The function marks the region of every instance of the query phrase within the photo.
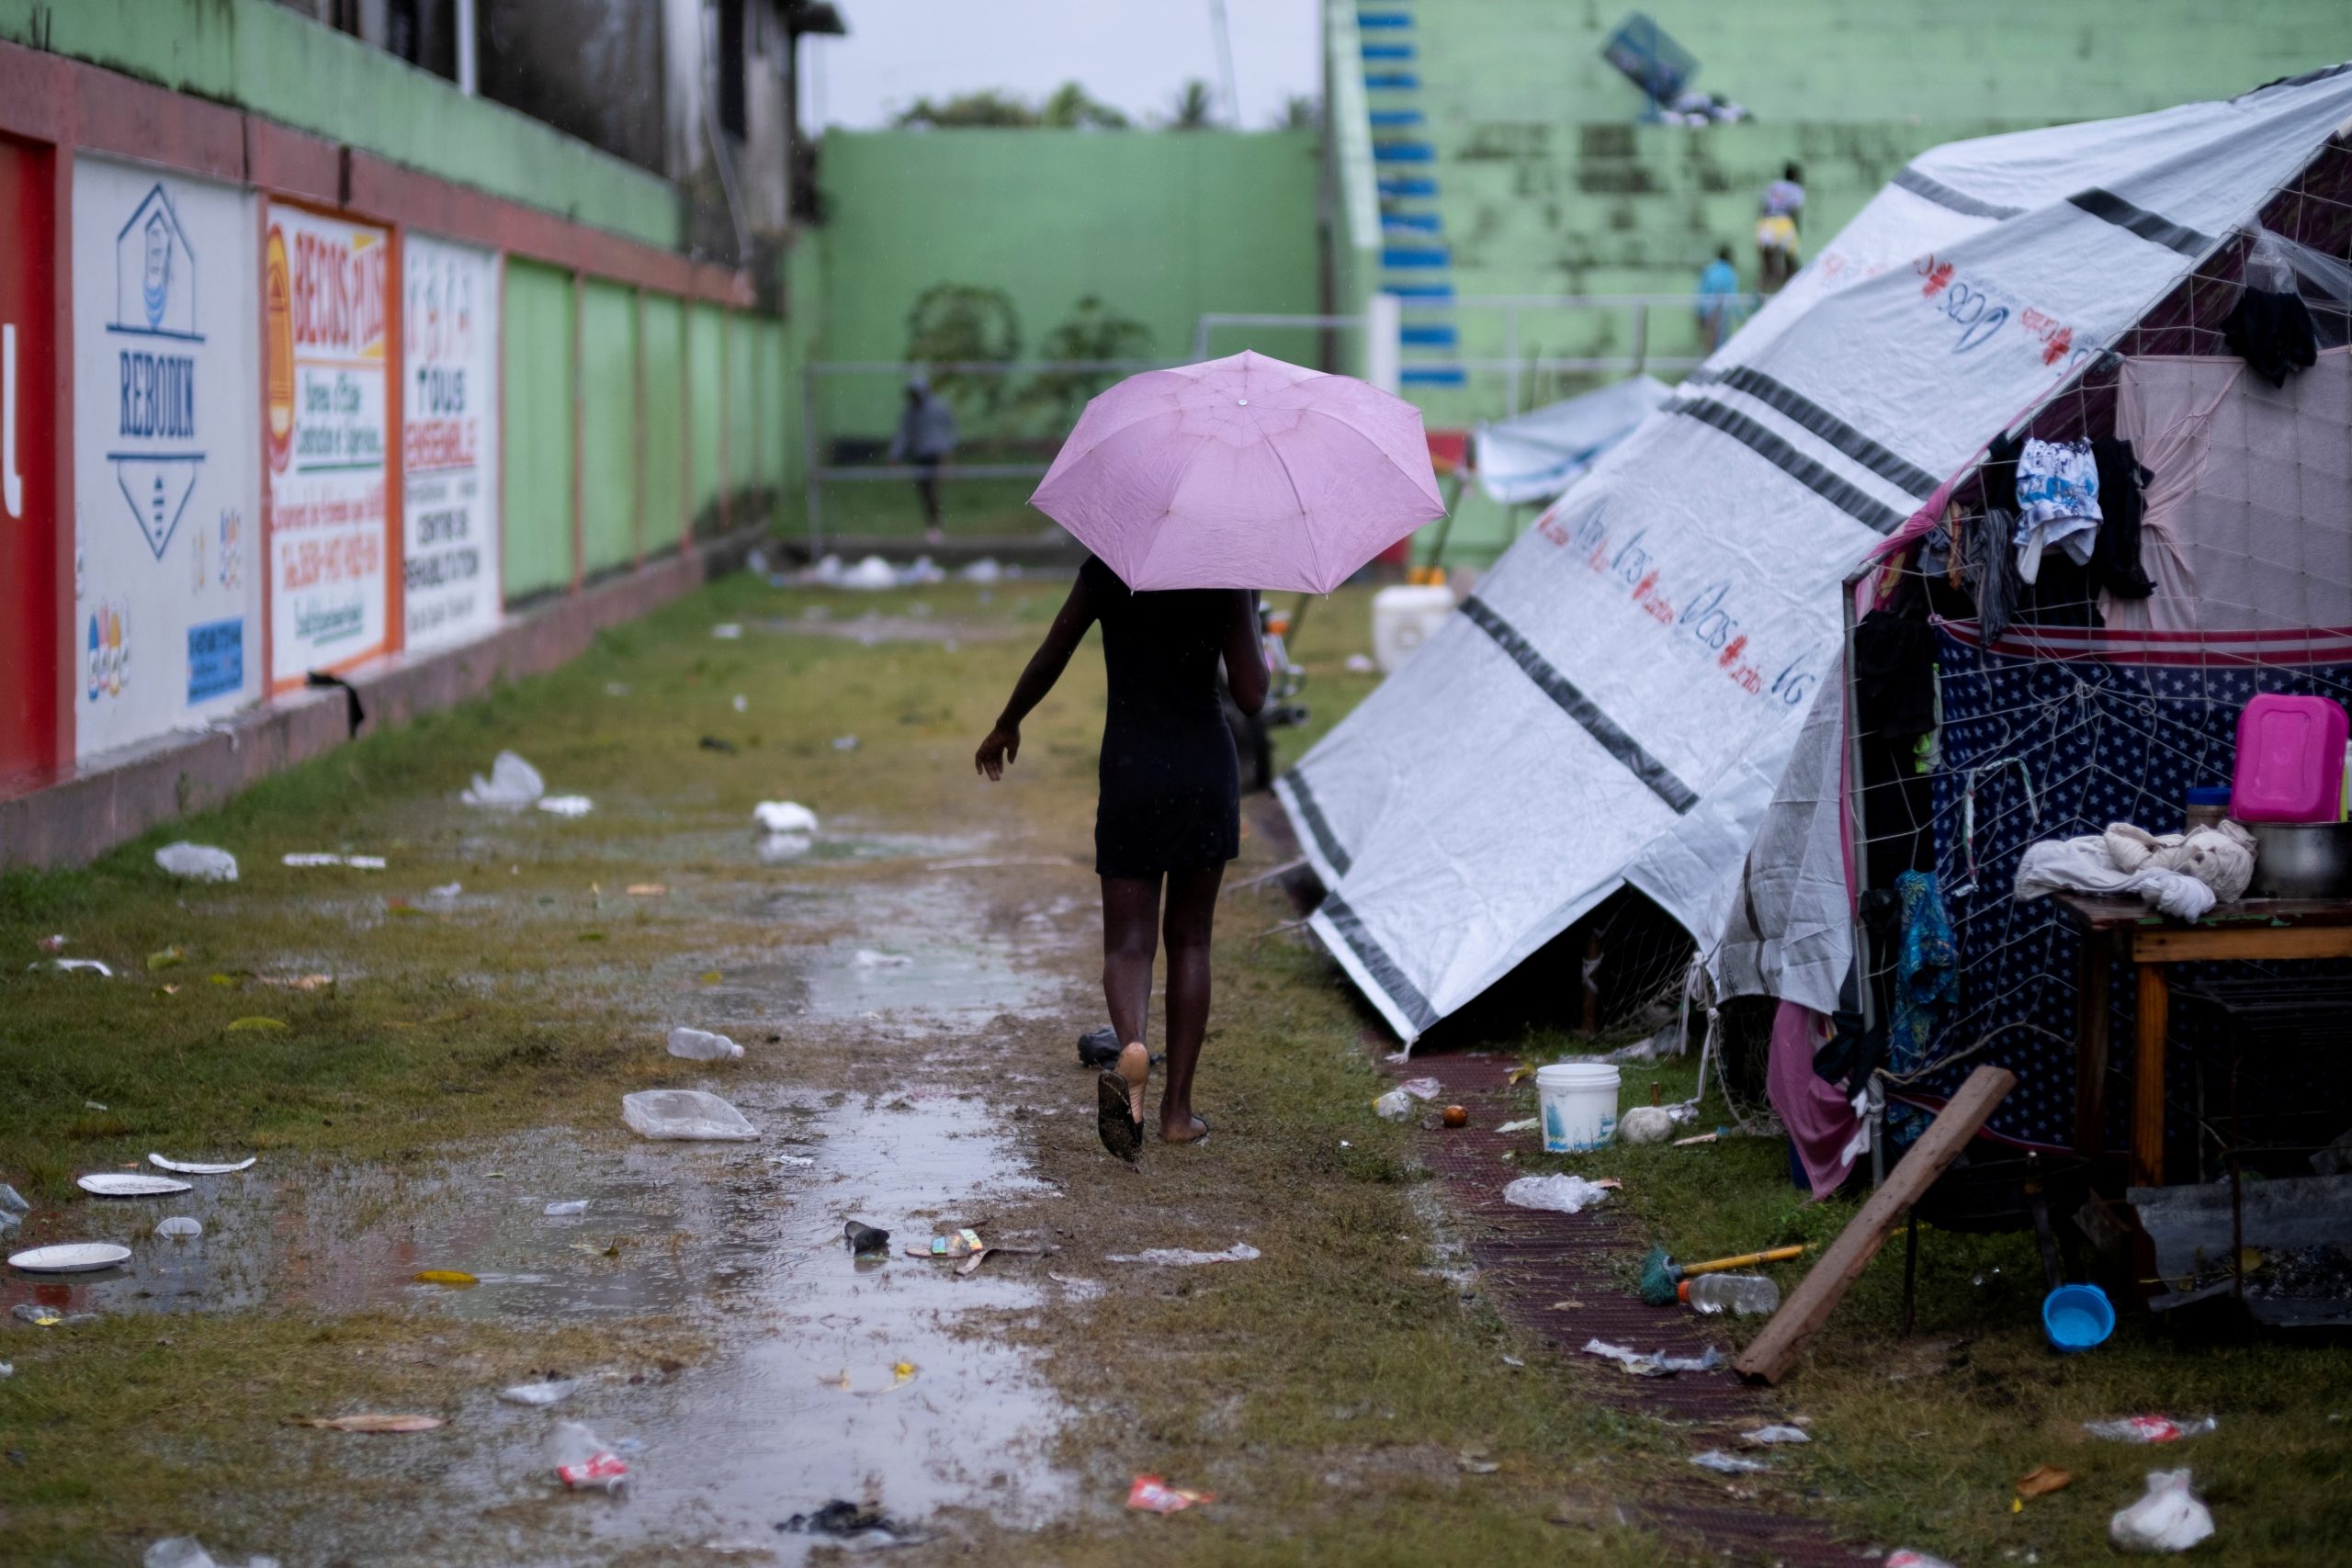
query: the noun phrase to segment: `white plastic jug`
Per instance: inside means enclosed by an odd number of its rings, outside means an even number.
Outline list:
[[[1420,646],[1456,608],[1453,590],[1442,585],[1397,585],[1381,589],[1373,602],[1373,636],[1374,659],[1382,673],[1392,673]]]
[[[1617,1129],[1620,1068],[1611,1063],[1561,1063],[1542,1066],[1535,1075],[1542,1119],[1544,1149],[1557,1154],[1599,1149],[1611,1141]]]

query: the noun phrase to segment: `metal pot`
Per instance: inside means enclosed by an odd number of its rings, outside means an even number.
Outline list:
[[[2245,824],[2256,842],[2256,859],[2248,893],[2255,897],[2338,898],[2352,897],[2352,822],[2296,823],[2259,822]]]

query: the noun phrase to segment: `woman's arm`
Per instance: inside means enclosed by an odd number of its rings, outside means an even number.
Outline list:
[[[1244,716],[1256,716],[1263,706],[1268,696],[1269,676],[1261,634],[1258,596],[1255,591],[1235,591],[1225,633],[1223,655],[1230,694]]]
[[[1016,760],[1020,743],[1020,723],[1051,690],[1097,615],[1082,572],[1022,674],[994,728],[975,754],[976,770],[992,781],[1001,781],[1005,766]]]

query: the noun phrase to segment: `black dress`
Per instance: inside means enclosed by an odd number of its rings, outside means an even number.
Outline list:
[[[1166,872],[1219,866],[1238,854],[1238,776],[1237,754],[1219,699],[1217,679],[1225,629],[1234,611],[1234,590],[1194,590],[1133,592],[1100,560],[1090,557],[1080,571],[1102,629],[1109,706],[1100,757],[1096,870],[1100,875],[1153,877]]]

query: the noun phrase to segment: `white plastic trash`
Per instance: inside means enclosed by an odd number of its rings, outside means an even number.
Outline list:
[[[756,848],[757,857],[761,863],[770,865],[786,863],[806,855],[813,846],[813,840],[806,833],[768,833],[761,836]]]
[[[743,1141],[756,1139],[760,1134],[735,1107],[717,1095],[688,1089],[663,1089],[635,1092],[623,1097],[623,1115],[628,1127],[650,1139],[689,1141]]]
[[[593,799],[577,794],[542,797],[537,802],[537,809],[565,818],[575,818],[586,815],[593,809]]]
[[[1442,585],[1395,585],[1378,591],[1373,602],[1374,659],[1382,673],[1392,673],[1431,636],[1456,607],[1453,590]]]
[[[684,1059],[711,1061],[740,1059],[744,1055],[743,1047],[723,1034],[681,1026],[671,1030],[666,1040],[669,1055]]]
[[[585,1214],[589,1207],[588,1200],[571,1200],[548,1202],[543,1208],[543,1215],[549,1217],[572,1217]]]
[[[967,582],[985,585],[999,582],[1004,575],[1001,565],[992,557],[982,557],[967,564],[959,574]]]
[[[1540,1067],[1535,1076],[1543,1121],[1544,1145],[1547,1152],[1566,1153],[1598,1149],[1611,1141],[1617,1128],[1620,1068],[1610,1063],[1559,1063]]]
[[[170,1239],[195,1239],[203,1235],[203,1227],[200,1222],[189,1216],[171,1216],[159,1223],[153,1233],[156,1236]]]
[[[610,1445],[580,1422],[560,1422],[550,1434],[547,1447],[547,1457],[560,1481],[569,1488],[600,1488],[614,1493],[619,1492],[628,1480],[628,1466]]]
[[[238,863],[233,855],[216,847],[198,845],[187,841],[177,841],[155,852],[155,863],[168,874],[188,879],[211,882],[232,882],[238,880]]]
[[[496,757],[489,778],[475,774],[472,786],[460,795],[465,804],[484,807],[519,807],[530,805],[545,795],[545,782],[536,768],[513,751],[501,751]]]
[[[1388,1090],[1375,1099],[1372,1103],[1376,1113],[1385,1120],[1402,1121],[1410,1115],[1415,1106],[1415,1100],[1400,1089]]]
[[[898,585],[899,576],[884,558],[876,555],[869,555],[840,574],[836,581],[838,586],[850,589],[871,591],[888,589]]]
[[[498,1397],[504,1402],[533,1407],[552,1406],[582,1387],[582,1380],[562,1378],[508,1387],[499,1391]]]
[[[1569,1173],[1539,1177],[1523,1177],[1508,1183],[1503,1193],[1506,1202],[1515,1206],[1552,1211],[1573,1214],[1602,1202],[1611,1188]]]
[[[1672,1111],[1663,1106],[1638,1106],[1623,1112],[1619,1124],[1618,1135],[1621,1141],[1633,1145],[1646,1145],[1665,1142],[1672,1134],[1677,1124]]]
[[[819,830],[819,818],[810,809],[796,802],[786,801],[763,801],[754,807],[754,822],[762,831],[772,834],[816,834]]]
[[[2176,1552],[2187,1551],[2213,1535],[2214,1526],[2209,1508],[2190,1493],[2191,1472],[2186,1468],[2174,1471],[2151,1471],[2146,1476],[2146,1492],[2141,1499],[2111,1516],[2109,1539],[2120,1551],[2146,1552]]]

